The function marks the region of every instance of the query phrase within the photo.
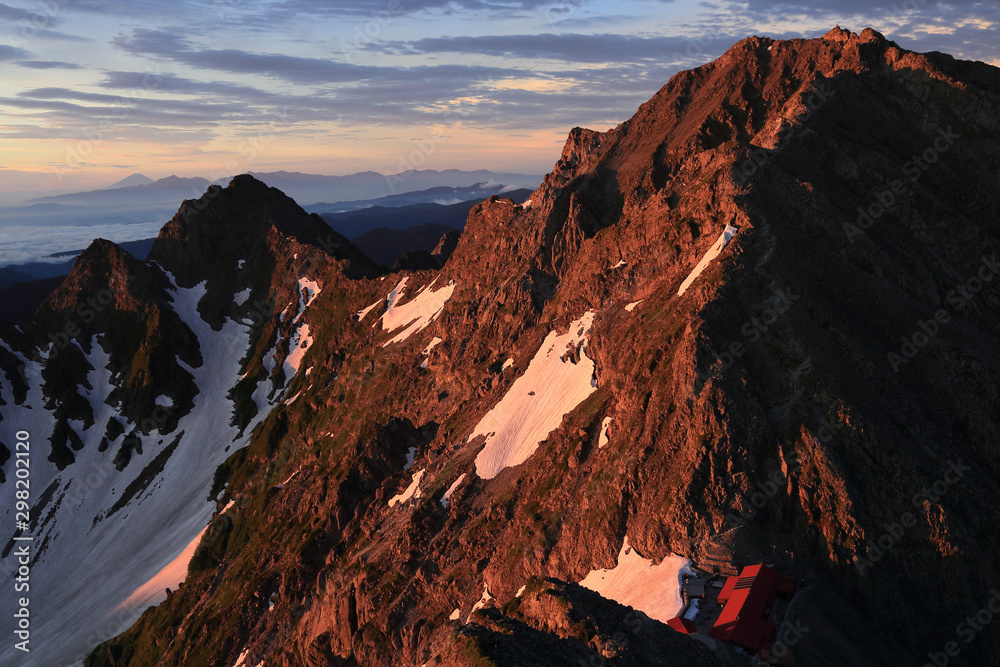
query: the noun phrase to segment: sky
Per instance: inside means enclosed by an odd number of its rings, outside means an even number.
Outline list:
[[[394,173],[408,169],[480,168],[542,174],[551,169],[572,126],[604,130],[626,120],[677,71],[709,62],[744,37],[755,34],[779,38],[820,36],[837,24],[857,32],[870,25],[907,49],[937,51],[1000,65],[1000,2],[905,0],[875,6],[866,0],[750,0],[745,2],[666,0],[171,0],[5,0],[0,15],[0,197],[103,187],[138,171],[154,179],[174,174],[215,179],[252,170],[344,174],[365,170]]]

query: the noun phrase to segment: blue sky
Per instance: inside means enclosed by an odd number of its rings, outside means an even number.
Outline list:
[[[603,130],[625,120],[678,70],[708,62],[745,36],[806,37],[822,35],[837,23],[857,32],[870,25],[910,50],[939,50],[1000,65],[1000,8],[993,2],[902,0],[875,8],[859,0],[712,2],[545,0],[273,0],[193,0],[169,2],[90,0],[5,0],[0,15],[0,196],[104,186],[137,170],[155,178],[173,174],[213,178],[246,171],[293,170],[336,175],[369,169],[389,174],[404,168],[488,168],[544,174],[555,162],[568,130],[577,124]]]

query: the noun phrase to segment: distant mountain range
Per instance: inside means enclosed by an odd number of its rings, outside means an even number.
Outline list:
[[[337,213],[324,213],[320,216],[334,230],[355,242],[367,255],[385,267],[392,267],[404,254],[419,251],[430,253],[447,231],[463,229],[470,210],[478,203],[504,190],[503,195],[521,203],[531,195],[531,189],[515,189],[499,184],[478,183],[468,187],[435,187],[420,191],[367,200],[315,205],[312,209],[327,207],[343,210]],[[70,272],[82,249],[51,254],[41,261],[0,267],[0,320],[15,321],[31,314]],[[118,245],[139,260],[145,260],[155,240],[151,238],[134,241],[123,242]],[[123,190],[143,189],[149,186],[122,186]],[[54,203],[38,203],[38,207],[62,207]],[[464,198],[456,203],[434,203]],[[85,194],[89,195],[107,191],[103,190]]]
[[[343,176],[331,176],[282,171],[252,174],[259,180],[282,191],[298,202],[340,202],[305,207],[312,212],[347,211],[377,204],[379,200],[403,197],[400,203],[382,203],[395,206],[418,202],[461,201],[487,197],[507,189],[522,188],[535,189],[541,182],[542,176],[486,171],[436,170],[417,170],[389,176],[370,171]],[[25,205],[0,210],[0,227],[16,225],[47,226],[65,225],[86,226],[164,222],[170,218],[184,200],[199,198],[212,183],[201,177],[186,178],[175,176],[152,180],[141,174],[132,175],[103,189],[38,197],[27,201]],[[408,199],[406,194],[434,189],[442,190]],[[213,183],[225,187],[230,179],[222,178]]]
[[[538,184],[521,186],[488,181],[462,187],[448,186],[440,186],[370,199],[311,204],[304,207],[307,211],[322,214],[332,213],[337,214],[352,211],[377,207],[398,207],[416,204],[430,204],[447,205],[471,201],[480,201],[494,195],[502,195],[518,200],[518,192],[530,193]]]

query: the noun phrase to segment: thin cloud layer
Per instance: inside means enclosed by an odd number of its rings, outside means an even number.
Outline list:
[[[728,0],[349,0],[333,3],[322,0],[185,0],[169,4],[156,1],[60,0],[42,4],[8,0],[0,7],[0,59],[7,71],[0,99],[0,139],[8,146],[7,165],[28,171],[105,169],[111,183],[113,164],[138,164],[158,175],[199,175],[223,165],[336,173],[372,169],[389,173],[419,146],[436,137],[425,158],[437,168],[483,166],[537,172],[550,168],[569,127],[580,125],[604,129],[625,120],[678,71],[713,60],[746,35],[762,34],[777,38],[819,36],[837,24],[858,31],[871,25],[910,50],[943,52],[1000,64],[1000,6],[975,0],[903,0],[875,5],[859,0],[792,0],[732,2]]]

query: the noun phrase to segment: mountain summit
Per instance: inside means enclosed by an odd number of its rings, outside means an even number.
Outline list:
[[[153,183],[153,180],[140,173],[134,173],[129,176],[103,189],[107,190],[127,187],[147,185]]]
[[[35,540],[47,540],[33,575],[81,582],[43,591],[47,659],[58,665],[89,651],[86,665],[753,665],[994,664],[1000,656],[1000,632],[975,618],[1000,589],[999,537],[1000,309],[1000,69],[935,53],[912,54],[868,28],[859,35],[839,28],[812,40],[744,39],[715,61],[675,76],[629,120],[605,132],[574,128],[553,171],[523,205],[496,195],[476,206],[442,269],[386,273],[282,194],[245,175],[183,204],[140,267],[105,243],[96,243],[34,324],[0,329],[4,427],[31,429],[37,451],[72,451],[35,471],[44,493],[32,511]],[[74,304],[102,296],[113,301],[84,328]]]

